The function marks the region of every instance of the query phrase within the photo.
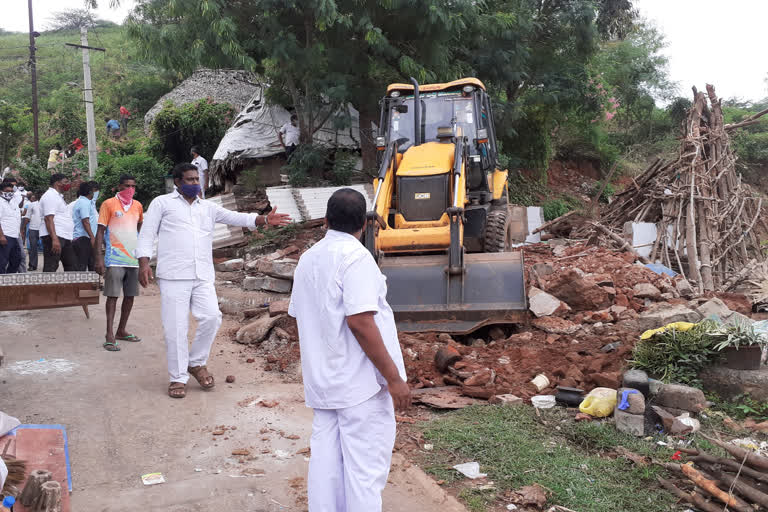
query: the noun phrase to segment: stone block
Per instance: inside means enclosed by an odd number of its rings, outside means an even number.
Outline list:
[[[664,384],[657,395],[655,401],[656,405],[698,413],[706,407],[706,399],[702,390],[688,386],[676,384]]]
[[[298,263],[296,260],[285,259],[275,260],[257,260],[256,271],[268,275],[268,276],[281,279],[292,280]]]
[[[281,317],[271,317],[267,314],[266,314],[241,328],[236,335],[236,340],[238,343],[247,344],[259,343],[265,339],[274,325]]]
[[[625,391],[634,391],[634,393],[627,394],[627,402],[629,407],[622,412],[638,415],[644,415],[646,407],[645,398],[639,390],[626,387],[618,388],[617,398],[618,398],[617,408],[622,402],[622,398]]]
[[[290,304],[290,300],[287,299],[283,300],[274,301],[269,303],[269,315],[272,317],[287,314]]]
[[[760,370],[737,370],[720,367],[711,367],[704,371],[700,376],[706,389],[715,391],[724,398],[729,399],[733,399],[740,395],[749,394],[753,399],[764,402],[768,400],[768,367],[763,366]]]
[[[533,265],[533,269],[540,277],[544,277],[552,274],[555,272],[553,266],[547,263],[537,263]]]
[[[701,320],[701,316],[698,312],[694,311],[683,305],[678,304],[658,303],[653,306],[638,316],[639,327],[643,330],[647,330],[657,328],[673,322],[686,322],[695,323]]]
[[[732,312],[723,301],[717,298],[713,298],[698,307],[696,311],[700,314],[702,318],[707,318],[713,315],[717,316],[722,320],[728,319]]]
[[[600,310],[612,306],[615,293],[612,294],[604,288],[599,286],[592,280],[583,276],[583,272],[578,271],[578,269],[573,268],[554,275],[547,283],[545,291],[553,295],[566,303],[576,311],[591,311]]]
[[[259,290],[269,291],[279,293],[290,293],[292,286],[292,281],[265,276],[254,277],[252,276],[247,276],[243,282],[243,288],[250,291]]]
[[[536,318],[532,321],[532,325],[537,328],[551,334],[571,334],[579,330],[580,326],[569,321],[558,317],[549,317]]]
[[[643,437],[645,434],[645,419],[643,414],[631,414],[627,412],[616,409],[615,412],[615,423],[618,430],[625,433],[639,437]]]
[[[637,283],[633,288],[633,293],[635,297],[640,298],[646,298],[650,299],[657,300],[661,298],[661,291],[653,285],[649,283]]]
[[[231,272],[243,270],[245,264],[244,259],[240,258],[235,258],[237,259],[232,259],[219,263],[215,265],[215,270],[225,272]]]
[[[529,291],[529,309],[537,317],[543,317],[565,312],[570,311],[570,307],[559,299],[535,287],[531,287]]]
[[[641,370],[629,370],[623,373],[623,387],[628,388],[635,389],[647,397],[650,391],[649,384],[649,379],[647,373]]]
[[[681,297],[688,299],[694,296],[694,291],[692,287],[688,281],[684,277],[675,283],[676,288]]]
[[[523,399],[515,395],[511,394],[503,394],[501,395],[495,395],[489,399],[489,403],[499,405],[504,405],[509,406],[523,404]]]

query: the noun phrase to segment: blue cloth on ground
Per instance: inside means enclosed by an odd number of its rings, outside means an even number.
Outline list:
[[[630,389],[625,389],[622,393],[620,404],[618,406],[619,409],[623,411],[629,408],[628,396],[632,394],[639,394],[638,390]]]

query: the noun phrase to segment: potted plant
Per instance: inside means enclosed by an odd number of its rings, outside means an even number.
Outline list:
[[[723,365],[728,368],[739,370],[756,370],[760,368],[762,351],[768,343],[766,339],[756,333],[751,323],[737,322],[731,325],[722,325],[706,334],[711,340],[716,351],[721,352],[724,360]]]

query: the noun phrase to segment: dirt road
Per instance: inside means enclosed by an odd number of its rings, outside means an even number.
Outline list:
[[[301,384],[278,382],[274,376],[257,369],[264,365],[245,363],[239,348],[221,333],[234,326],[232,319],[222,327],[209,365],[218,382],[213,392],[204,392],[192,382],[185,400],[172,400],[166,394],[165,352],[160,323],[159,298],[155,292],[138,298],[129,329],[144,339],[139,343],[122,343],[122,351],[114,353],[103,350],[104,304],[91,307],[91,320],[86,320],[80,308],[0,314],[5,362],[0,369],[0,409],[28,423],[59,423],[67,428],[73,477],[73,512],[147,510],[173,512],[212,510],[285,511],[306,511],[306,483],[307,455],[301,452],[309,446],[312,412],[304,406]],[[388,487],[384,493],[385,511],[451,512],[465,510],[417,469],[396,456]],[[151,487],[142,486],[139,475],[162,471],[168,483]],[[270,409],[259,404],[275,400],[280,404]],[[226,375],[237,377],[233,385],[223,382]],[[232,455],[235,450],[247,450],[250,455]]]

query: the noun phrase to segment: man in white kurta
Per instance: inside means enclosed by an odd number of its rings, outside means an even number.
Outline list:
[[[214,285],[215,275],[212,257],[212,247],[215,224],[220,223],[254,229],[260,225],[280,226],[288,223],[288,215],[276,214],[276,208],[266,216],[234,212],[223,208],[212,202],[199,198],[200,186],[198,169],[193,164],[178,164],[173,172],[176,189],[172,193],[159,196],[152,201],[144,218],[136,252],[139,259],[139,281],[145,288],[153,277],[149,262],[153,252],[154,243],[157,239],[157,281],[161,294],[161,311],[164,334],[167,347],[167,361],[170,380],[169,396],[182,399],[186,393],[186,384],[191,373],[205,390],[213,388],[215,382],[206,367],[212,345],[222,320]],[[189,312],[197,319],[198,326],[190,349],[188,342]]]
[[[373,258],[359,240],[365,220],[366,203],[362,195],[351,189],[340,189],[329,199],[326,216],[327,235],[301,257],[295,273],[289,314],[296,318],[298,324],[306,405],[314,409],[311,455],[308,479],[309,512],[374,512],[382,510],[381,493],[385,486],[389,472],[396,427],[394,410],[410,406],[410,395],[392,311],[386,301],[386,281]]]

